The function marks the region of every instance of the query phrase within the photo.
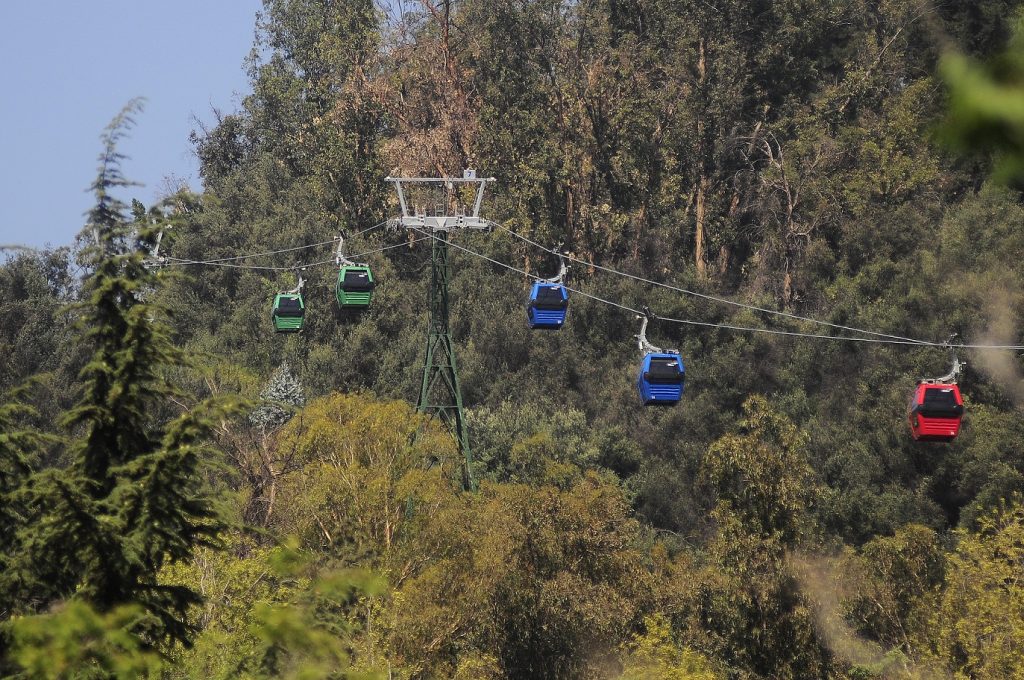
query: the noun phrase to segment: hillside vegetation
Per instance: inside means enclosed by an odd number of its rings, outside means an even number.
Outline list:
[[[963,431],[951,444],[913,442],[905,413],[916,380],[948,371],[947,337],[968,345],[1020,345],[1024,292],[1024,118],[1024,33],[1016,34],[1020,2],[931,3],[920,0],[425,0],[376,7],[371,0],[265,0],[248,66],[252,88],[239,107],[193,135],[203,184],[148,207],[132,200],[118,142],[146,117],[134,101],[106,129],[88,224],[73,247],[9,257],[0,268],[0,586],[0,677],[613,678],[629,679],[1020,678],[1024,673],[1024,382],[1019,351],[962,349]],[[444,426],[417,413],[430,285],[430,240],[383,225],[399,208],[385,176],[460,176],[466,167],[493,178],[483,210],[496,229],[452,235],[451,316],[478,490],[463,491],[460,452]],[[644,408],[636,397],[638,309],[651,308],[650,341],[679,349],[687,367],[686,393],[675,408]],[[557,246],[571,253],[569,318],[561,331],[530,331],[524,319],[529,276],[555,276]],[[364,253],[378,283],[370,310],[354,316],[335,303],[334,238],[343,232],[348,255]],[[302,269],[307,316],[299,334],[274,334],[269,303]]]

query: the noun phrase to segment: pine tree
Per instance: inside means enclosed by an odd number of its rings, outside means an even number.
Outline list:
[[[34,412],[19,401],[23,387],[8,395],[0,407],[0,584],[10,579],[13,571],[9,568],[15,537],[15,529],[18,525],[21,514],[15,493],[28,476],[31,469],[30,461],[33,453],[46,438],[42,435],[19,425],[22,418]],[[10,611],[12,603],[5,601],[6,590],[0,585],[0,613]]]
[[[14,553],[17,539],[16,528],[22,524],[26,509],[23,500],[17,492],[30,473],[35,451],[53,439],[23,426],[24,419],[35,415],[33,410],[20,401],[26,386],[22,386],[8,394],[0,406],[0,620],[6,619],[17,606],[18,583],[24,578],[23,570],[18,568]],[[5,654],[9,643],[7,631],[0,628],[0,677],[6,677],[12,671],[5,663]]]
[[[294,377],[287,362],[283,362],[275,372],[260,396],[263,404],[250,415],[250,422],[264,432],[278,428],[285,424],[291,417],[292,411],[286,407],[302,407],[305,401],[302,386],[299,380]]]
[[[196,547],[216,545],[221,525],[209,500],[202,495],[199,471],[204,439],[214,422],[236,410],[237,402],[228,397],[208,401],[167,423],[160,415],[176,392],[164,377],[167,368],[187,363],[187,357],[172,343],[165,310],[141,296],[157,287],[160,275],[146,267],[145,256],[155,239],[162,212],[136,210],[134,222],[127,218],[127,208],[111,192],[131,185],[121,174],[117,143],[129,130],[142,103],[132,101],[105,130],[98,177],[91,187],[97,199],[82,239],[93,242],[84,254],[92,272],[84,284],[84,301],[80,306],[84,341],[93,346],[92,358],[82,371],[83,397],[61,422],[75,435],[69,446],[69,469],[44,471],[30,479],[24,492],[30,514],[18,532],[15,560],[33,576],[23,594],[36,610],[60,598],[82,599],[101,612],[135,602],[145,614],[134,630],[148,647],[189,642],[193,632],[185,616],[189,607],[202,601],[199,593],[185,585],[160,583],[158,576],[163,565],[189,558]]]

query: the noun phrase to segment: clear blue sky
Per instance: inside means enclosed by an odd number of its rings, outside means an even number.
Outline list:
[[[131,157],[124,165],[125,176],[146,185],[132,189],[130,194],[148,204],[158,195],[167,176],[183,178],[195,189],[200,189],[195,158],[188,138],[196,117],[208,124],[213,120],[212,107],[231,113],[249,90],[244,61],[253,45],[258,0],[0,0],[0,243],[18,243],[34,246],[70,244],[82,226],[92,198],[85,191],[95,175],[100,133],[114,115],[134,96],[147,97],[146,108],[121,150]]]

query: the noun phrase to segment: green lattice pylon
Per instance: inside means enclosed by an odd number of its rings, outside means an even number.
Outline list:
[[[437,416],[449,428],[456,439],[463,458],[462,476],[464,490],[475,490],[476,484],[472,474],[472,455],[463,410],[463,405],[454,347],[449,328],[449,301],[448,286],[451,272],[446,231],[439,231],[434,234],[432,250],[432,269],[429,299],[429,321],[423,375],[417,409],[421,412]]]

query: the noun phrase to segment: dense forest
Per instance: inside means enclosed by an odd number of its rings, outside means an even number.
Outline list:
[[[19,678],[620,678],[625,679],[1024,678],[1024,368],[1019,351],[975,347],[1024,344],[1024,28],[1013,0],[418,0],[264,0],[247,66],[252,94],[193,136],[202,190],[183,188],[150,207],[132,199],[131,166],[117,146],[146,116],[132,101],[103,134],[94,205],[78,240],[64,249],[8,254],[0,274],[0,676]],[[386,222],[399,210],[388,176],[461,176],[466,167],[491,178],[482,212],[499,227],[452,234],[451,322],[478,488],[464,491],[460,448],[442,423],[417,412],[429,302],[431,242]],[[918,380],[947,372],[951,334],[963,348],[964,427],[952,443],[913,441],[906,406]],[[636,397],[638,309],[651,308],[650,342],[680,349],[688,378],[677,406],[645,408]],[[559,246],[571,255],[569,316],[561,331],[530,331],[524,311],[531,278],[555,276]],[[351,315],[335,302],[334,239],[344,232],[347,253],[364,254],[378,284],[368,311]],[[307,312],[302,333],[274,333],[269,304],[302,273]]]

